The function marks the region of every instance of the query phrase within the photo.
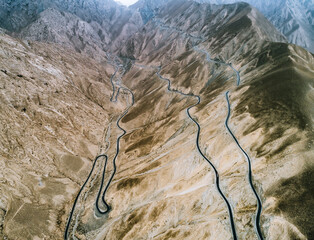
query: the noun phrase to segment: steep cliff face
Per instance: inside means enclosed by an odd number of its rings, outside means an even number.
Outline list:
[[[36,21],[33,22],[19,32],[16,36],[29,40],[57,43],[70,48],[78,52],[87,54],[87,55],[102,62],[107,56],[107,52],[115,49],[120,46],[132,33],[137,31],[139,26],[141,26],[141,18],[139,14],[117,10],[115,10],[113,19],[108,20],[104,19],[101,23],[94,21],[88,23],[75,15],[52,8],[49,8],[41,13]]]
[[[160,8],[168,2],[168,0],[162,0],[158,1],[152,0],[141,0],[130,6],[130,8],[135,10],[139,11],[141,15],[144,22],[145,23],[146,23],[151,19],[153,18]]]
[[[67,12],[75,15],[87,23],[94,22],[93,26],[95,33],[99,33],[103,37],[111,33],[111,28],[116,28],[114,34],[120,34],[119,30],[124,26],[124,30],[118,41],[113,44],[115,49],[129,36],[136,32],[143,23],[147,23],[152,18],[153,18],[160,8],[169,2],[168,0],[156,1],[141,0],[135,4],[131,6],[128,10],[124,7],[120,6],[111,0],[103,1],[98,0],[92,1],[77,0],[71,1],[36,1],[24,2],[5,0],[1,0],[0,5],[0,26],[10,31],[17,32],[26,27],[31,23],[38,19],[40,13],[49,8],[53,8],[63,12]],[[295,1],[297,0],[263,1],[247,0],[246,2],[259,9],[276,28],[287,38],[289,42],[303,47],[314,53],[314,32],[313,17],[314,5],[310,0]],[[198,0],[196,2],[218,4],[228,4],[238,2],[235,0]],[[109,39],[113,41],[116,36],[111,36]],[[129,23],[131,26],[126,27]]]
[[[314,55],[299,47],[285,43],[285,38],[255,9],[245,3],[222,5],[200,4],[192,1],[174,0],[163,6],[152,7],[154,17],[140,28],[135,18],[143,19],[140,13],[118,8],[101,25],[97,19],[90,22],[81,15],[52,6],[40,12],[37,18],[18,33],[29,40],[19,40],[0,33],[0,215],[0,238],[8,239],[232,239],[237,235],[239,239],[258,239],[259,235],[266,239],[312,239],[314,234],[313,226],[313,137]],[[102,39],[96,30],[107,27],[111,26]],[[40,39],[46,43],[31,41]],[[107,155],[96,159],[101,154]]]
[[[290,42],[296,44],[305,48],[313,53],[314,51],[314,26],[313,21],[314,5],[313,1],[294,1],[291,0],[284,3],[286,4],[282,4],[270,11],[269,12],[263,11],[267,17],[287,38]]]

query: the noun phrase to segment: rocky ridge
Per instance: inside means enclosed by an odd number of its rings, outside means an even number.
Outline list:
[[[255,7],[264,14],[269,21],[284,35],[285,35],[289,42],[303,47],[313,53],[314,51],[314,29],[313,18],[314,6],[313,1],[309,0],[284,0],[272,1],[258,0],[260,1],[252,0],[243,1],[248,3]],[[228,4],[238,2],[235,0],[196,0],[199,2],[206,2],[216,4]]]

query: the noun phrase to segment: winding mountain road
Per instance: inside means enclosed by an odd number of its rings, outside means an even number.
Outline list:
[[[255,230],[259,240],[263,240],[263,237],[260,225],[260,218],[262,210],[262,203],[260,198],[253,184],[253,182],[251,160],[249,156],[246,151],[242,148],[238,140],[233,133],[230,128],[228,124],[229,119],[231,114],[231,110],[229,98],[229,92],[228,90],[225,94],[226,100],[227,101],[228,113],[225,122],[225,126],[227,130],[232,137],[234,141],[245,157],[247,161],[248,165],[248,178],[250,186],[252,190],[257,201],[257,207],[255,219]],[[212,59],[207,51],[204,50],[197,47],[194,47],[195,50],[204,53],[208,62],[212,62],[226,66],[228,66],[235,72],[237,79],[236,85],[239,86],[241,80],[239,71],[238,71],[233,67],[231,63],[226,63],[222,61],[218,60]]]
[[[123,132],[118,137],[116,143],[116,153],[113,159],[113,171],[102,193],[102,188],[103,190],[108,157],[104,154],[97,156],[93,164],[92,168],[88,177],[82,186],[74,202],[67,224],[64,236],[64,240],[68,240],[68,233],[73,213],[78,200],[83,189],[89,180],[94,170],[97,160],[103,156],[105,159],[105,163],[102,175],[101,184],[96,199],[95,204],[96,212],[101,215],[107,214],[111,210],[110,206],[106,201],[106,194],[111,183],[117,171],[116,163],[120,150],[120,141],[127,131],[120,126],[120,121],[128,114],[129,110],[134,104],[134,95],[131,90],[121,85],[121,77],[116,75],[119,71],[119,67],[123,66],[123,71],[121,74],[123,75],[125,71],[125,67],[123,65],[119,65],[115,59],[111,63],[115,66],[115,71],[110,80],[114,91],[109,101],[116,102],[120,91],[123,90],[127,92],[131,95],[132,101],[127,107],[126,109],[116,121],[117,127]],[[226,204],[227,205],[233,239],[237,240],[237,235],[233,217],[232,208],[228,200],[220,188],[219,174],[216,168],[210,160],[205,155],[202,151],[199,144],[200,138],[201,127],[197,121],[191,116],[190,110],[200,104],[201,100],[200,96],[192,93],[184,93],[175,89],[171,89],[171,84],[170,80],[161,76],[161,67],[154,67],[142,65],[138,65],[136,66],[148,68],[147,67],[158,69],[156,73],[159,78],[160,79],[168,82],[167,91],[179,94],[186,97],[192,97],[196,98],[197,102],[186,109],[187,115],[196,126],[197,127],[196,144],[198,151],[202,158],[208,162],[213,169],[215,174],[215,184],[220,195]],[[225,126],[235,142],[246,158],[248,165],[248,177],[250,186],[257,200],[257,208],[255,220],[255,230],[258,237],[261,240],[263,239],[262,232],[260,226],[260,218],[262,210],[262,203],[258,194],[254,187],[252,178],[252,173],[251,160],[249,156],[239,143],[239,142],[229,127],[228,122],[230,118],[231,112],[229,97],[229,90],[225,94],[228,107],[228,113],[225,122]],[[198,42],[193,45],[193,49],[206,55],[206,61],[229,67],[236,73],[237,79],[237,86],[240,86],[240,73],[233,67],[231,63],[227,63],[218,59],[212,59],[207,51],[201,49],[196,45],[201,44]],[[175,28],[175,29],[155,20],[155,23],[165,30],[171,29],[180,34],[183,34],[195,40],[203,42],[204,38],[202,37],[194,36],[182,30]],[[104,211],[99,205],[100,200],[106,209]],[[118,80],[114,84],[114,77]],[[116,85],[118,86],[118,90],[116,92]]]
[[[255,230],[257,235],[260,240],[263,240],[263,237],[260,225],[260,218],[262,210],[262,203],[260,198],[257,192],[254,187],[252,178],[252,173],[251,160],[249,156],[241,146],[238,140],[232,132],[228,125],[228,121],[230,117],[231,112],[229,99],[228,95],[229,91],[226,91],[226,96],[228,107],[228,114],[225,122],[225,126],[235,142],[246,158],[248,163],[248,177],[251,188],[254,194],[257,201],[257,207],[255,219]],[[236,86],[239,86],[241,81],[239,72],[233,67],[231,63],[227,63],[218,59],[212,59],[208,52],[198,47],[199,43],[194,45],[193,44],[193,49],[206,55],[206,61],[211,62],[218,64],[231,68],[235,73],[237,78]],[[198,41],[205,42],[205,37],[194,36],[180,29],[169,26],[162,22],[157,19],[152,20],[162,29],[167,30],[167,29],[172,30],[178,33],[183,34]],[[200,100],[200,97],[195,95],[191,94],[191,96],[198,97],[198,103],[191,107],[186,110],[189,116],[198,127],[199,131],[198,132],[198,138],[199,138],[200,127],[198,123],[193,119],[189,113],[189,110],[193,107],[199,104]],[[233,218],[231,221],[231,227],[233,232],[234,238],[236,237],[235,228],[233,222]],[[200,149],[198,144],[198,140],[197,141],[198,149],[203,158],[204,158],[212,165],[208,159],[203,155]],[[168,81],[168,90],[171,91],[170,86],[170,80],[163,78],[158,74],[162,79]],[[231,217],[230,213],[232,213],[230,206],[227,202],[230,217]],[[180,91],[174,90],[172,91],[180,94]],[[187,94],[181,93],[182,95],[187,96]],[[218,181],[219,179],[219,175],[215,175],[218,177]],[[219,189],[217,190],[223,195]]]
[[[156,73],[158,77],[162,80],[167,81],[168,85],[167,87],[168,91],[180,94],[187,97],[193,97],[197,99],[197,102],[193,105],[186,109],[187,114],[188,116],[194,123],[197,127],[196,145],[199,153],[202,157],[204,159],[208,162],[213,169],[215,174],[215,181],[218,192],[225,202],[227,206],[230,220],[230,224],[232,232],[233,238],[235,240],[237,240],[236,228],[234,223],[232,209],[230,204],[228,200],[223,193],[220,188],[219,181],[219,174],[216,168],[213,164],[205,155],[202,151],[200,147],[199,143],[201,128],[199,124],[191,115],[190,110],[199,104],[201,100],[200,96],[196,95],[192,93],[188,94],[182,92],[178,90],[171,89],[171,83],[169,79],[165,78],[160,75],[161,68],[160,66],[157,73]]]
[[[104,185],[105,175],[107,164],[107,160],[105,163],[102,176],[101,183],[96,199],[95,204],[96,209],[98,214],[103,215],[109,212],[110,210],[110,206],[106,201],[105,197],[108,189],[116,173],[117,169],[116,165],[116,161],[120,151],[120,141],[122,137],[126,134],[126,130],[124,129],[120,126],[120,122],[127,114],[129,110],[134,104],[134,95],[132,91],[124,86],[121,85],[122,79],[120,75],[116,77],[117,79],[118,80],[114,83],[113,81],[115,76],[118,71],[119,73],[119,68],[122,67],[122,71],[121,75],[123,75],[126,71],[125,66],[120,64],[116,61],[114,61],[114,65],[116,69],[115,73],[114,74],[110,79],[113,89],[112,97],[111,97],[110,101],[115,102],[116,102],[121,89],[131,94],[131,103],[129,104],[128,105],[126,109],[118,119],[117,118],[116,124],[119,129],[123,132],[122,134],[118,136],[116,143],[116,153],[113,159],[113,171],[107,183],[103,192],[102,196],[101,198],[101,193]],[[106,208],[106,210],[103,210],[99,207],[99,203],[100,197],[103,204]],[[118,87],[118,89],[116,95],[115,92],[115,83]]]
[[[116,173],[117,168],[116,167],[116,160],[119,154],[120,150],[120,141],[122,137],[126,134],[126,130],[124,129],[120,126],[120,122],[127,114],[129,110],[134,104],[134,95],[132,91],[130,89],[123,87],[120,86],[120,88],[130,93],[131,95],[131,99],[132,99],[131,103],[124,112],[118,119],[116,123],[117,127],[123,132],[117,139],[116,146],[116,153],[113,160],[113,171],[107,183],[103,192],[101,200],[106,207],[106,211],[105,209],[104,211],[99,208],[99,201],[101,194],[104,182],[106,166],[106,164],[105,164],[102,176],[101,185],[99,190],[98,193],[95,204],[97,211],[101,214],[105,214],[109,212],[110,211],[110,207],[105,198],[107,191]]]
[[[113,91],[110,99],[111,102],[116,102],[117,100],[117,94],[114,93],[116,93],[115,89],[115,85],[113,81],[114,78],[118,70],[116,68],[115,71],[113,75],[111,76],[110,80],[112,87]],[[116,94],[116,98],[115,96]]]
[[[91,177],[92,174],[95,168],[96,164],[98,160],[99,159],[103,157],[107,159],[107,155],[103,154],[101,154],[96,157],[94,161],[90,172],[87,178],[81,187],[75,199],[70,213],[69,216],[66,226],[64,236],[64,240],[66,240],[68,239],[68,235],[72,219],[75,208],[79,198],[80,198],[80,196],[87,183]]]
[[[121,89],[131,94],[131,104],[128,104],[127,108],[117,120],[116,123],[117,127],[123,132],[117,139],[116,144],[116,153],[113,160],[113,171],[108,182],[107,183],[101,198],[102,202],[106,207],[106,209],[104,212],[99,206],[99,201],[102,190],[104,183],[106,169],[108,160],[108,156],[105,154],[101,154],[96,157],[94,161],[91,169],[89,174],[87,178],[81,187],[76,197],[69,215],[64,234],[64,240],[67,240],[69,236],[69,232],[72,220],[73,215],[78,201],[81,195],[83,190],[87,184],[91,177],[93,173],[98,160],[102,157],[106,158],[103,170],[101,183],[100,188],[97,195],[95,203],[95,207],[98,214],[104,215],[110,211],[110,205],[106,202],[105,197],[108,189],[114,177],[117,170],[116,165],[116,160],[119,154],[120,150],[120,141],[122,137],[126,134],[126,130],[120,126],[120,122],[134,104],[134,96],[133,92],[129,89],[121,85],[121,76],[117,77],[118,81],[116,83],[118,86],[117,94],[116,92],[115,83],[113,82],[114,78],[119,70],[119,67],[123,67],[122,76],[125,71],[125,67],[122,65],[116,65],[116,70],[112,76],[110,80],[113,88],[113,93],[110,99],[111,102],[116,102]],[[72,234],[74,235],[74,229]]]
[[[232,137],[233,139],[236,143],[238,147],[244,155],[248,163],[248,169],[249,167],[248,174],[248,178],[250,186],[254,194],[257,201],[257,208],[255,220],[255,228],[259,239],[262,240],[263,238],[262,232],[260,226],[260,218],[262,210],[262,203],[260,198],[255,189],[254,184],[253,186],[252,173],[251,160],[249,156],[246,152],[241,146],[238,140],[233,133],[230,128],[228,124],[229,118],[230,118],[231,110],[229,98],[229,91],[227,91],[225,95],[228,107],[228,112],[227,117],[225,121],[225,126]]]

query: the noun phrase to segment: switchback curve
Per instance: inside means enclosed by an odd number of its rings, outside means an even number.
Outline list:
[[[101,154],[96,157],[93,163],[92,168],[87,178],[81,187],[76,197],[71,210],[67,223],[65,230],[64,236],[64,240],[67,240],[68,238],[68,234],[71,223],[72,217],[78,200],[81,194],[81,193],[89,180],[93,172],[97,162],[99,158],[104,157],[107,159],[107,155],[103,154]]]
[[[120,141],[122,137],[126,134],[126,130],[124,129],[120,126],[120,122],[127,114],[129,110],[134,104],[134,95],[132,91],[127,88],[123,87],[120,86],[120,88],[130,93],[132,97],[132,101],[131,103],[124,112],[118,119],[116,123],[117,127],[123,132],[117,139],[116,146],[116,153],[113,160],[113,171],[106,185],[101,198],[103,203],[106,207],[106,211],[105,209],[104,211],[100,209],[98,204],[100,196],[102,191],[105,175],[106,164],[105,164],[102,176],[101,185],[96,199],[96,203],[95,203],[97,211],[101,214],[105,214],[109,212],[111,208],[110,207],[110,206],[106,201],[105,197],[108,189],[116,173],[117,168],[116,167],[116,160],[119,154],[120,150]]]

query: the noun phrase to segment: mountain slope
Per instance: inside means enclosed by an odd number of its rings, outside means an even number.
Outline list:
[[[82,19],[87,22],[94,21],[101,22],[104,15],[108,15],[114,8],[118,6],[113,0],[77,0],[65,1],[55,0],[51,1],[45,0],[25,1],[21,1],[1,0],[0,3],[1,9],[0,11],[1,27],[8,29],[10,31],[15,32],[25,27],[30,23],[37,19],[38,14],[45,10],[49,8],[54,8],[74,14]]]
[[[290,43],[293,43],[303,47],[312,52],[314,52],[314,29],[313,18],[314,6],[313,1],[309,0],[290,0],[268,1],[245,0],[245,1],[258,9],[271,21],[278,30],[286,36]],[[216,4],[221,4],[234,3],[238,1],[234,0],[196,0],[199,2],[206,2]]]
[[[285,38],[255,9],[244,3],[229,5],[220,5],[201,4],[192,2],[176,0],[171,2],[160,9],[152,20],[145,25],[144,29],[132,36],[122,48],[119,54],[140,60],[153,59],[162,62],[186,51],[185,44],[191,45],[205,40],[214,48],[213,53],[219,52],[224,59],[231,56],[242,47],[246,47],[246,43],[250,45],[250,50],[254,49],[251,45],[257,45],[261,40],[277,42],[285,42]]]
[[[1,222],[0,239],[25,239],[38,238],[61,239],[63,230],[59,228],[65,213],[64,208],[84,178],[94,156],[99,150],[99,143],[103,137],[104,126],[114,109],[124,108],[123,103],[120,107],[108,104],[111,92],[111,85],[107,80],[115,70],[109,65],[99,64],[94,60],[85,57],[56,45],[33,43],[26,44],[1,33],[0,38],[0,80],[1,84],[0,91],[1,105],[0,134],[1,138],[0,149],[1,168],[0,172],[1,190],[0,198],[1,204]]]
[[[33,42],[29,40],[19,40],[0,33],[0,91],[1,103],[0,154],[0,238],[12,239],[78,239],[232,239],[234,228],[239,239],[257,239],[259,226],[263,239],[313,239],[312,183],[313,175],[313,89],[314,59],[312,54],[297,46],[285,43],[283,36],[255,9],[244,2],[220,6],[181,0],[174,0],[163,6],[154,8],[154,17],[128,37],[122,45],[117,44],[103,59],[103,52],[93,51],[95,59],[87,58],[84,47],[81,54],[68,48],[76,44],[72,42],[80,36],[97,46],[97,36],[91,37],[95,28],[80,27],[89,23],[77,15],[54,8],[49,8],[22,31],[27,37],[40,40],[46,25],[49,33],[43,40],[58,37],[59,44]],[[262,213],[258,215],[258,197],[262,202]],[[132,24],[127,18],[116,21],[122,23]],[[115,42],[110,38],[116,35],[110,29],[109,42]],[[68,25],[55,26],[55,20]],[[218,175],[219,184],[222,195],[217,189]],[[107,156],[96,159],[101,153]]]
[[[97,58],[101,61],[106,56],[106,52],[113,50],[120,46],[127,38],[139,29],[143,24],[140,14],[129,10],[125,7],[121,6],[110,0],[106,1],[95,0],[83,1],[25,1],[21,2],[17,1],[0,0],[0,4],[1,8],[0,13],[0,26],[13,33],[14,36],[35,41],[43,41],[57,43],[67,46],[80,52],[85,53],[90,57]]]
[[[231,87],[234,93],[231,101],[235,104],[232,108],[237,110],[232,116],[232,125],[245,148],[253,159],[253,175],[263,199],[265,212],[262,217],[262,225],[266,239],[275,239],[279,236],[284,239],[310,239],[313,233],[309,215],[295,217],[289,208],[280,208],[282,212],[278,215],[276,202],[284,202],[289,205],[280,195],[269,194],[282,178],[293,178],[309,171],[313,174],[312,167],[301,167],[310,163],[310,159],[313,154],[313,143],[311,143],[311,121],[314,111],[308,111],[313,92],[309,87],[313,82],[310,77],[313,73],[313,56],[302,49],[284,44],[267,43],[274,35],[261,30],[264,26],[255,11],[247,5],[240,4],[214,8],[212,12],[208,10],[213,6],[193,4],[180,1],[172,1],[157,14],[154,20],[146,25],[142,32],[134,36],[122,51],[125,55],[137,59],[144,65],[155,66],[163,65],[161,75],[170,79],[173,84],[173,88],[186,93],[200,93],[202,101],[194,113],[202,126],[201,144],[222,174],[222,184],[233,204],[238,233],[244,239],[255,239],[250,216],[255,212],[254,201],[247,184],[243,182],[246,172],[245,162],[241,155],[235,155],[236,149],[223,133],[223,125],[226,114],[219,113],[225,108],[224,92]],[[163,239],[170,236],[177,239],[205,239],[228,239],[229,234],[223,230],[228,225],[227,216],[223,203],[216,194],[212,201],[205,193],[207,174],[213,179],[212,171],[197,156],[197,152],[190,149],[188,157],[184,160],[182,148],[194,147],[186,139],[193,142],[193,128],[184,117],[184,109],[194,103],[190,101],[181,109],[181,113],[174,112],[179,119],[172,127],[163,122],[164,116],[158,117],[157,113],[160,108],[172,111],[171,107],[160,97],[162,89],[146,97],[144,93],[152,91],[152,85],[156,76],[146,80],[147,90],[143,89],[141,74],[137,74],[137,84],[130,80],[136,69],[124,77],[140,101],[125,119],[127,126],[139,128],[139,117],[146,116],[142,126],[154,126],[159,122],[171,136],[160,134],[152,129],[137,134],[132,132],[132,136],[148,139],[154,131],[153,140],[149,140],[145,146],[145,153],[152,153],[156,147],[156,141],[167,137],[164,146],[170,145],[164,152],[171,151],[173,164],[165,159],[159,161],[161,166],[170,165],[167,169],[156,167],[150,168],[150,155],[144,169],[155,172],[149,181],[149,174],[142,180],[140,167],[136,165],[138,185],[126,187],[127,193],[123,193],[119,199],[120,193],[112,193],[115,197],[114,206],[117,216],[124,216],[121,220],[114,218],[105,225],[101,238],[110,238],[120,233],[119,227],[125,222],[132,223],[132,217],[138,219],[133,228],[121,233],[127,239],[143,236]],[[238,90],[232,88],[233,72],[218,64],[206,62],[206,55],[199,52],[192,46],[201,42],[199,33],[209,39],[199,46],[204,48],[215,58],[230,62],[241,72],[242,86]],[[154,188],[155,179],[165,178],[164,171],[170,171],[175,176],[167,178],[162,186],[157,185],[160,190],[157,200],[151,198],[152,192],[147,190],[147,185]],[[166,212],[173,208],[182,209],[179,214],[168,216],[161,213],[157,220],[152,218],[153,212],[162,205]],[[201,217],[214,215],[219,210],[218,222],[214,222],[216,230]],[[157,107],[142,110],[142,105],[146,102],[152,102]],[[119,168],[126,169],[133,168],[128,162],[133,155],[127,155],[128,161]],[[174,104],[184,104],[183,99],[177,96],[177,100],[168,101]],[[307,186],[299,196],[306,195],[310,202],[309,190]],[[247,219],[248,223],[244,226],[238,223],[238,219]],[[198,174],[205,176],[194,185],[194,180]],[[134,161],[144,153],[134,151]],[[128,179],[127,171],[121,174],[120,180]],[[205,20],[211,23],[204,26],[199,19]],[[121,200],[124,206],[129,202],[130,208],[120,207]],[[139,199],[146,199],[144,205],[139,205]],[[239,173],[240,179],[234,180],[235,172]],[[155,229],[152,235],[146,235],[151,228]],[[193,209],[196,215],[189,215],[189,209]],[[224,16],[228,16],[224,23],[219,20]],[[191,164],[192,171],[183,170]],[[300,209],[307,209],[306,205],[299,204]],[[266,232],[267,226],[273,226],[271,231]],[[206,17],[205,12],[209,14],[210,20]],[[291,96],[298,96],[293,101]],[[134,176],[128,181],[135,181]],[[290,186],[283,191],[290,191]],[[215,195],[213,188],[210,193]],[[215,203],[212,207],[208,202]],[[299,161],[294,162],[295,156]],[[164,226],[165,220],[169,225]],[[155,103],[157,97],[159,104]]]

